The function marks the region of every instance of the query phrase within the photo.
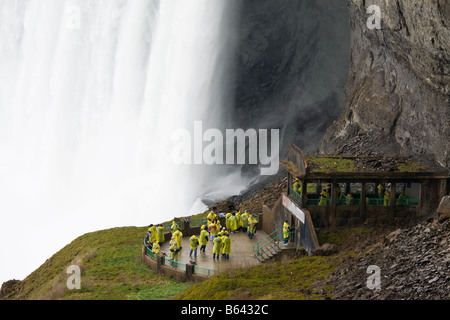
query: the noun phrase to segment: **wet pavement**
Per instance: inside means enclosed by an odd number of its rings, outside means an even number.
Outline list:
[[[253,256],[253,245],[268,235],[261,230],[258,230],[251,240],[247,235],[247,233],[239,232],[230,234],[230,238],[232,241],[230,258],[227,260],[222,260],[222,256],[217,260],[212,258],[213,254],[212,251],[213,245],[212,241],[208,241],[205,252],[200,252],[200,246],[197,251],[197,258],[194,257],[194,252],[190,258],[189,256],[190,251],[189,240],[190,237],[183,237],[182,244],[182,249],[179,256],[179,262],[186,263],[195,262],[197,266],[213,270],[218,272],[222,272],[233,269],[244,267],[248,267],[262,264]],[[167,240],[161,247],[161,252],[163,252],[170,256],[169,251],[169,244]]]

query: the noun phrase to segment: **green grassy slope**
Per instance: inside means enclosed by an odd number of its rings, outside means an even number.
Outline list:
[[[264,264],[264,265],[251,267],[247,269],[240,269],[215,276],[205,282],[197,284],[178,295],[175,299],[192,300],[307,300],[320,300],[332,297],[332,288],[324,284],[324,280],[327,278],[337,265],[339,260],[337,256],[331,257],[313,257],[303,256],[290,261]]]
[[[75,299],[86,300],[169,299],[192,285],[188,284],[180,284],[171,279],[154,274],[142,261],[141,256],[142,238],[148,227],[125,227],[104,230],[86,234],[78,238],[55,254],[36,270],[16,286],[14,294],[7,298],[14,299]],[[68,290],[66,283],[71,274],[67,274],[67,268],[71,265],[78,265],[81,269],[81,290]]]

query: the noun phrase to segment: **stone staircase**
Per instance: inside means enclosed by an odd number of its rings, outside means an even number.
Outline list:
[[[276,261],[283,251],[287,249],[294,250],[296,246],[292,243],[290,243],[286,246],[284,246],[282,241],[274,241],[259,249],[255,254],[255,258],[259,260],[257,261],[264,262],[269,262]]]

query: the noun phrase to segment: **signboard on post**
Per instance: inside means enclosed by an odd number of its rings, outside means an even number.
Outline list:
[[[305,213],[294,203],[284,194],[282,196],[282,202],[283,206],[287,209],[295,216],[304,224],[305,222]]]

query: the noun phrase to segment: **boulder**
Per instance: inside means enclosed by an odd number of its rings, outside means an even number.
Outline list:
[[[1,300],[5,298],[14,291],[21,281],[19,280],[10,280],[3,283],[0,289],[0,300]]]
[[[441,201],[437,210],[437,212],[439,216],[439,221],[442,222],[450,218],[450,196],[444,196],[441,200]]]
[[[233,210],[237,209],[235,203],[229,200],[225,200],[217,203],[213,206],[211,207],[215,207],[216,211],[215,209],[216,214],[222,213],[227,213]]]
[[[388,239],[389,243],[391,243],[395,241],[396,241],[397,237],[402,233],[402,229],[398,229],[392,232],[387,236],[387,241]]]
[[[327,243],[326,243],[321,246],[313,251],[312,255],[319,256],[329,256],[334,254],[338,252],[337,246],[333,244]]]

